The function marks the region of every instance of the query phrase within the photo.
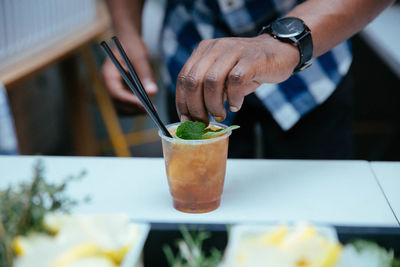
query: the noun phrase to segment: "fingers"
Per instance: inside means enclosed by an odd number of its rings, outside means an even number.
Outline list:
[[[208,123],[209,117],[204,104],[203,97],[202,83],[205,73],[211,64],[213,64],[217,55],[216,53],[208,53],[210,49],[213,45],[212,42],[202,41],[192,54],[182,69],[178,76],[176,91],[176,102],[178,114],[181,121],[189,120],[202,121]]]
[[[216,121],[221,121],[225,119],[226,113],[223,101],[227,100],[230,106],[231,111],[236,112],[241,108],[244,96],[255,90],[258,85],[252,81],[256,68],[254,63],[254,59],[242,58],[242,49],[235,49],[235,44],[228,40],[214,40],[207,45],[199,46],[188,60],[178,76],[176,92],[176,100],[177,108],[181,121],[189,120],[202,121],[208,123],[210,113]]]
[[[191,120],[187,106],[185,97],[185,93],[183,89],[182,90],[183,85],[180,83],[184,83],[182,81],[180,82],[182,76],[179,76],[178,79],[176,90],[176,107],[179,118],[181,122],[188,121],[186,120]]]
[[[143,52],[145,53],[133,58],[132,63],[137,74],[142,83],[142,84],[146,91],[149,96],[152,96],[156,94],[158,90],[150,64],[148,59],[147,52]]]
[[[184,70],[180,73],[178,77],[176,94],[177,101],[177,105],[178,113],[182,121],[186,119],[186,118],[197,121],[202,121],[208,123],[208,114],[204,105],[203,97],[202,82],[203,71],[200,66],[197,66],[188,71]]]
[[[102,71],[104,78],[105,83],[107,87],[112,98],[117,100],[121,102],[128,103],[136,105],[141,105],[139,100],[125,85],[123,79],[118,71],[109,59],[107,59],[103,67]]]
[[[227,95],[227,100],[229,105],[229,109],[233,112],[237,112],[241,107],[244,101],[244,97],[254,91],[260,84],[252,80],[256,72],[255,63],[248,59],[241,59],[231,70],[227,76],[227,87],[226,91]]]
[[[137,114],[143,113],[144,107],[140,101],[126,85],[119,72],[110,60],[106,59],[102,69],[102,72],[106,86],[119,112],[125,114]],[[144,52],[138,56],[132,58],[131,62],[148,95],[152,96],[156,94],[158,90],[157,85],[154,80],[153,73],[147,58],[147,54],[144,49]],[[127,70],[127,68],[121,59],[118,53],[116,53],[117,58],[118,58],[125,70]]]
[[[237,62],[237,58],[233,53],[227,52],[218,57],[218,59],[207,71],[204,78],[204,100],[207,111],[213,116],[216,121],[222,121],[226,118],[226,113],[224,105],[224,102],[227,98],[225,90],[226,86],[226,78],[230,72]]]

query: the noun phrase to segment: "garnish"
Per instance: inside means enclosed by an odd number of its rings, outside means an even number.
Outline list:
[[[352,254],[353,261],[357,259],[361,263],[356,266],[364,266],[372,261],[371,259],[378,263],[376,265],[383,267],[389,267],[396,266],[396,259],[394,258],[394,254],[393,250],[389,250],[389,251],[375,243],[371,241],[359,239],[355,239],[345,247],[353,247],[357,253]]]
[[[179,139],[192,140],[196,140],[213,138],[226,133],[227,132],[240,128],[241,127],[237,125],[233,125],[223,129],[219,129],[215,130],[205,126],[207,125],[201,122],[185,121],[178,126],[175,137]]]
[[[12,266],[12,262],[14,255],[12,248],[12,244],[13,240],[16,236],[23,235],[33,232],[50,233],[43,225],[43,219],[48,212],[63,211],[67,212],[79,202],[69,198],[65,193],[68,184],[73,180],[79,179],[85,175],[85,171],[76,176],[71,176],[65,179],[62,183],[55,185],[46,182],[44,178],[44,168],[42,163],[39,159],[35,164],[34,169],[34,177],[31,182],[18,184],[18,187],[10,187],[0,192],[0,266]]]
[[[202,139],[203,134],[206,127],[205,123],[200,122],[186,121],[179,125],[176,132],[176,136],[182,139],[189,140],[193,140]]]
[[[223,129],[219,129],[215,131],[210,130],[205,132],[202,137],[202,139],[206,139],[213,138],[220,135],[225,134],[225,133],[239,128],[241,127],[237,125],[233,125]]]
[[[222,258],[222,251],[215,248],[212,248],[208,253],[203,247],[204,241],[211,237],[211,233],[203,230],[193,231],[189,231],[185,226],[180,226],[180,231],[183,238],[176,240],[176,246],[178,250],[177,254],[175,255],[172,248],[168,245],[163,245],[163,250],[167,260],[168,266],[175,267],[211,267],[218,266]]]

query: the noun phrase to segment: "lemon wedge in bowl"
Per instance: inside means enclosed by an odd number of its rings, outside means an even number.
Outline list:
[[[290,225],[284,224],[276,226],[254,225],[243,225],[233,226],[230,233],[228,245],[225,254],[224,261],[220,266],[227,267],[242,267],[246,266],[256,267],[261,266],[288,267],[331,267],[335,266],[340,256],[342,248],[338,240],[334,229],[327,227],[317,227],[304,223],[300,223],[295,225]]]
[[[13,241],[13,247],[14,251],[17,256],[24,256],[34,250],[35,246],[41,245],[52,240],[52,237],[48,235],[40,233],[33,233],[28,236],[17,236]]]
[[[124,215],[77,215],[55,214],[48,214],[44,220],[44,226],[54,235],[38,234],[33,234],[23,237],[17,237],[14,241],[14,249],[18,256],[15,261],[14,267],[36,266],[39,267],[59,267],[92,266],[107,267],[124,266],[129,258],[128,265],[133,266],[138,259],[148,233],[150,227],[146,224],[137,224],[131,223],[128,216]]]
[[[115,263],[106,257],[89,257],[87,258],[83,258],[70,263],[71,264],[66,265],[66,267],[117,267],[117,265],[115,265]]]

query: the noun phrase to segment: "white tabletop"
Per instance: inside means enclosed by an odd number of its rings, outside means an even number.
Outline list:
[[[389,66],[398,77],[400,77],[400,51],[399,47],[400,39],[399,31],[400,23],[400,5],[393,5],[384,11],[362,31],[362,35],[365,39],[375,51]]]
[[[400,162],[371,162],[371,166],[375,175],[376,176],[383,191],[385,195],[399,222],[400,224]]]
[[[163,158],[102,158],[80,157],[42,157],[46,167],[46,176],[49,181],[59,181],[69,175],[78,173],[81,169],[86,169],[88,173],[82,181],[72,183],[68,190],[71,197],[81,198],[86,195],[93,197],[90,204],[81,205],[74,211],[90,213],[126,212],[136,221],[192,223],[238,223],[273,222],[305,220],[316,223],[327,223],[337,225],[366,226],[398,226],[396,219],[379,187],[368,163],[364,161],[294,161],[272,160],[228,160],[226,181],[221,205],[218,210],[204,214],[186,214],[173,209],[169,193]],[[0,156],[0,187],[32,176],[32,166],[36,157]]]

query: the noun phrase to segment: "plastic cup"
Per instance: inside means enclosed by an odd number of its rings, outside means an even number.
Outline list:
[[[231,132],[215,138],[198,140],[185,140],[167,137],[159,131],[159,135],[162,139],[162,144],[167,176],[170,192],[173,198],[173,204],[174,208],[180,211],[190,213],[202,213],[214,210],[219,207],[224,184],[229,137]],[[174,123],[166,126],[173,136],[180,123]],[[212,125],[222,128],[228,127],[219,123],[212,123]]]

